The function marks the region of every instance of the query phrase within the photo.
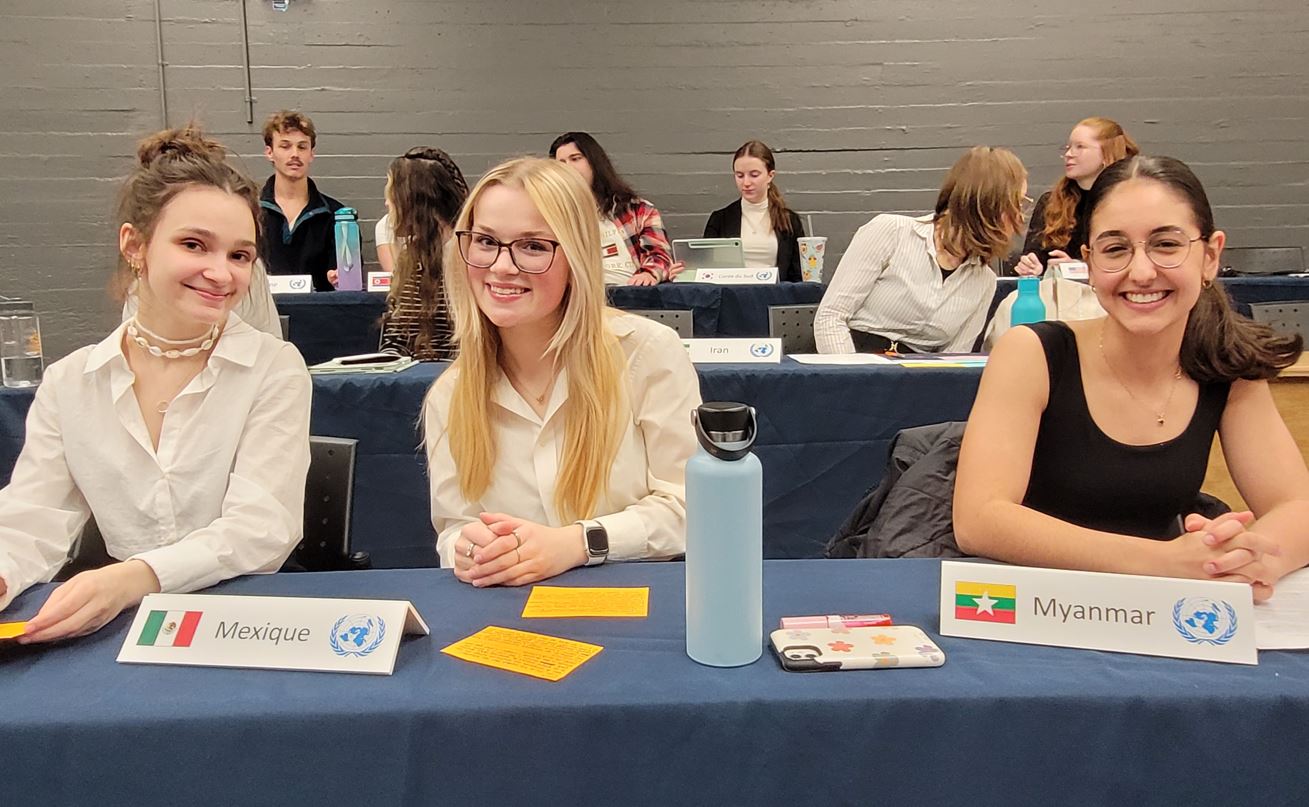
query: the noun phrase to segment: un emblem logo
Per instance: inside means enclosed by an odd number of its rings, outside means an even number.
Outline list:
[[[751,354],[756,357],[763,358],[770,356],[773,353],[774,349],[773,345],[766,343],[758,343],[751,346]]]
[[[772,280],[771,272],[767,271],[761,271],[756,273],[756,279],[763,282],[768,282]]]
[[[333,652],[342,657],[363,657],[368,655],[379,647],[386,634],[386,628],[384,620],[376,616],[355,614],[345,616],[336,621],[329,634],[329,641]]]
[[[1173,610],[1173,624],[1180,635],[1189,642],[1199,644],[1222,645],[1230,641],[1237,631],[1237,615],[1233,606],[1226,602],[1205,597],[1193,597],[1178,600]]]
[[[288,282],[290,288],[294,291],[299,291],[305,289],[307,286],[307,281],[302,278],[294,278]]]

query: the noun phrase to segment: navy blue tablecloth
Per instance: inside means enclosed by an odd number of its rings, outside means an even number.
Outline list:
[[[979,369],[811,366],[786,359],[779,365],[698,365],[703,399],[740,401],[757,407],[760,433],[754,449],[764,468],[764,540],[767,556],[777,558],[818,557],[823,543],[859,500],[881,478],[890,441],[901,428],[967,418],[980,376]],[[375,564],[386,568],[436,564],[425,458],[419,450],[418,422],[424,393],[445,364],[422,364],[396,375],[315,376],[311,430],[318,435],[359,439],[352,530],[354,548],[371,552]],[[0,480],[6,481],[22,441],[24,418],[31,392],[0,391],[0,452]]]
[[[1305,803],[1304,749],[1309,746],[1309,653],[1266,651],[1252,667],[937,637],[938,562],[900,561],[776,561],[765,564],[765,625],[784,615],[883,611],[926,630],[948,656],[943,668],[804,674],[783,672],[770,653],[743,669],[701,667],[685,656],[682,564],[613,564],[570,572],[555,581],[564,585],[650,586],[650,616],[642,620],[522,620],[528,589],[472,589],[438,569],[254,577],[221,585],[216,593],[411,599],[432,629],[431,637],[404,640],[392,677],[116,664],[131,616],[126,614],[95,635],[50,648],[0,648],[0,748],[5,749],[0,804],[11,805],[640,805],[888,804],[903,805],[1288,805]],[[566,679],[552,683],[459,661],[438,650],[490,624],[591,641],[605,648]],[[31,615],[49,590],[44,586],[21,597],[5,618]]]
[[[817,304],[825,288],[817,283],[782,283],[767,285],[737,285],[727,286],[693,283],[671,283],[654,286],[615,286],[607,289],[610,304],[623,309],[690,310],[693,316],[693,332],[696,337],[747,337],[768,335],[768,307],[774,305]],[[318,363],[337,356],[376,351],[385,294],[363,292],[331,292],[294,295],[277,295],[276,300],[279,313],[290,317],[290,340],[295,343],[309,363]]]

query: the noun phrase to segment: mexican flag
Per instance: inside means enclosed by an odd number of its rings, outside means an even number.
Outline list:
[[[137,642],[138,646],[189,647],[191,643],[202,614],[198,611],[164,611],[154,610],[149,613]]]
[[[1012,585],[958,581],[955,585],[956,619],[997,623],[1014,624],[1016,619],[1016,587]]]

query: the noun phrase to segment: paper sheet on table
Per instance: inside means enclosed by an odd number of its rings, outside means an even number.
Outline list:
[[[27,622],[10,622],[8,623],[0,623],[0,640],[12,639],[23,635]]]
[[[522,618],[622,617],[644,618],[648,616],[649,587],[578,587],[534,586],[521,614]]]
[[[1309,569],[1303,569],[1283,577],[1275,586],[1273,597],[1267,602],[1255,605],[1256,635],[1256,648],[1261,649],[1309,649]]]
[[[894,362],[879,354],[852,353],[853,354],[788,354],[790,358],[802,364],[819,365],[854,365],[893,364]]]
[[[474,663],[519,673],[551,681],[559,681],[602,650],[601,646],[550,636],[494,626],[490,626],[442,649],[443,653]]]

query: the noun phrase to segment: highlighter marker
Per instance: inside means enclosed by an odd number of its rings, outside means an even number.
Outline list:
[[[885,626],[892,625],[893,621],[889,614],[867,614],[863,615],[828,615],[783,617],[780,621],[780,629],[827,629],[841,627],[847,628]]]

